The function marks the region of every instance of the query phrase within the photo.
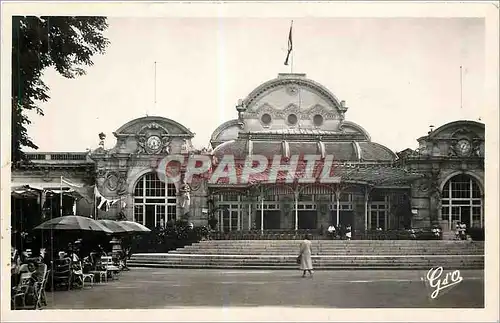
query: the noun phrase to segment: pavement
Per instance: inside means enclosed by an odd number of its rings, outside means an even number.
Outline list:
[[[48,304],[47,309],[161,309],[195,307],[230,307],[270,306],[306,308],[484,308],[484,270],[461,270],[462,282],[440,292],[438,297],[433,300],[430,296],[433,290],[422,281],[427,272],[419,270],[383,270],[319,271],[315,272],[313,278],[301,278],[301,272],[297,270],[232,270],[133,268],[129,271],[123,272],[119,279],[79,290],[48,292],[47,297]]]

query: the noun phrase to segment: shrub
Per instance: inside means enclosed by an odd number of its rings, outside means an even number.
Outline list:
[[[468,228],[466,229],[466,233],[468,236],[469,234],[472,239],[472,240],[479,241],[484,241],[485,237],[485,232],[484,228]]]
[[[137,250],[134,252],[165,252],[186,246],[199,241],[208,236],[208,229],[205,227],[196,227],[192,229],[189,226],[187,221],[183,220],[178,221],[174,222],[169,221],[165,228],[159,227],[153,229],[150,233],[143,235],[137,245]]]

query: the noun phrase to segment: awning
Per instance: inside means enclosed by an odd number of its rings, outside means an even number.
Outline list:
[[[61,193],[66,196],[71,196],[76,198],[83,197],[88,199],[87,194],[82,193],[78,192],[74,189],[63,185],[62,190],[60,184],[56,183],[35,183],[37,184],[19,185],[11,186],[11,195],[19,198],[36,197],[40,196],[41,192],[45,191],[47,193],[57,195]]]
[[[11,189],[11,196],[18,197],[18,198],[29,197],[38,197],[40,194],[42,190],[30,187],[29,185],[26,185],[22,186],[12,186]]]
[[[306,175],[317,183],[331,184],[336,183],[355,183],[374,186],[381,185],[407,185],[415,180],[423,177],[425,175],[419,173],[411,172],[397,165],[387,164],[341,163],[331,165],[330,171],[327,175],[323,173],[323,165],[317,162],[312,169],[306,169],[306,164],[298,164],[294,175],[284,171],[278,171],[275,179],[270,178],[271,169],[269,168],[260,173],[250,175],[248,179],[247,185],[282,183],[300,183],[300,179],[305,178]],[[213,182],[208,186],[226,186],[232,184],[236,184],[227,177],[222,177]],[[240,181],[243,167],[242,165],[236,165],[236,172],[238,184],[242,184]]]

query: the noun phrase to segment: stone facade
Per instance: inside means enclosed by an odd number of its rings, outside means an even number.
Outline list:
[[[29,153],[30,162],[12,172],[13,200],[13,216],[19,217],[20,203],[29,199],[42,212],[58,213],[58,195],[63,177],[66,199],[74,196],[76,202],[65,202],[64,212],[114,219],[122,214],[129,220],[137,221],[152,227],[183,216],[178,183],[165,183],[158,179],[157,170],[163,157],[171,155],[207,154],[216,161],[229,153],[241,162],[250,155],[281,156],[286,159],[293,155],[309,154],[335,157],[335,171],[339,181],[328,184],[271,183],[264,178],[246,186],[200,181],[190,183],[191,203],[189,218],[196,225],[206,225],[210,217],[217,219],[217,230],[279,229],[283,230],[327,228],[331,224],[349,224],[356,230],[426,227],[437,222],[449,230],[453,221],[468,217],[471,226],[484,226],[484,124],[471,121],[457,121],[446,124],[418,139],[419,149],[408,149],[397,154],[382,145],[371,141],[370,135],[360,126],[346,119],[347,108],[344,101],[339,101],[328,89],[300,74],[280,74],[277,78],[264,83],[236,105],[237,118],[224,123],[213,132],[210,147],[204,151],[195,150],[190,142],[194,134],[178,122],[158,116],[143,117],[130,121],[114,132],[116,143],[111,146],[101,133],[98,148],[88,152],[76,153]],[[107,210],[95,211],[92,191],[88,194],[65,183],[66,181],[88,188],[95,186],[101,195],[116,202]],[[479,192],[468,198],[455,198],[447,195],[466,194],[464,184]],[[47,211],[47,192],[52,192],[51,211]]]
[[[408,150],[401,153],[400,163],[407,167],[426,175],[412,184],[412,207],[418,212],[414,216],[414,223],[422,225],[431,222],[438,222],[445,229],[451,229],[455,226],[442,214],[443,208],[443,191],[447,183],[457,175],[465,175],[470,178],[472,184],[476,183],[480,191],[478,201],[481,206],[481,226],[484,226],[484,183],[485,131],[484,124],[472,121],[456,121],[444,125],[430,132],[425,136],[418,139],[419,148],[414,151]],[[463,199],[466,205],[466,192]],[[466,218],[465,222],[472,222]],[[457,203],[461,199],[457,198]]]

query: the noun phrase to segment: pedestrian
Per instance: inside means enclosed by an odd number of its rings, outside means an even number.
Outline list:
[[[309,272],[310,277],[314,276],[313,275],[312,270],[313,270],[312,259],[311,241],[311,236],[307,233],[304,240],[300,245],[300,251],[299,255],[300,261],[300,268],[303,272],[302,278],[306,277],[306,272]]]
[[[349,240],[351,240],[352,236],[352,229],[350,224],[348,224],[345,230],[346,231],[345,236],[346,234],[346,239]]]
[[[327,230],[333,241],[334,238],[335,240],[336,234],[336,229],[334,225],[330,225]]]
[[[466,240],[466,236],[467,226],[464,222],[460,222],[460,234],[461,240]]]

